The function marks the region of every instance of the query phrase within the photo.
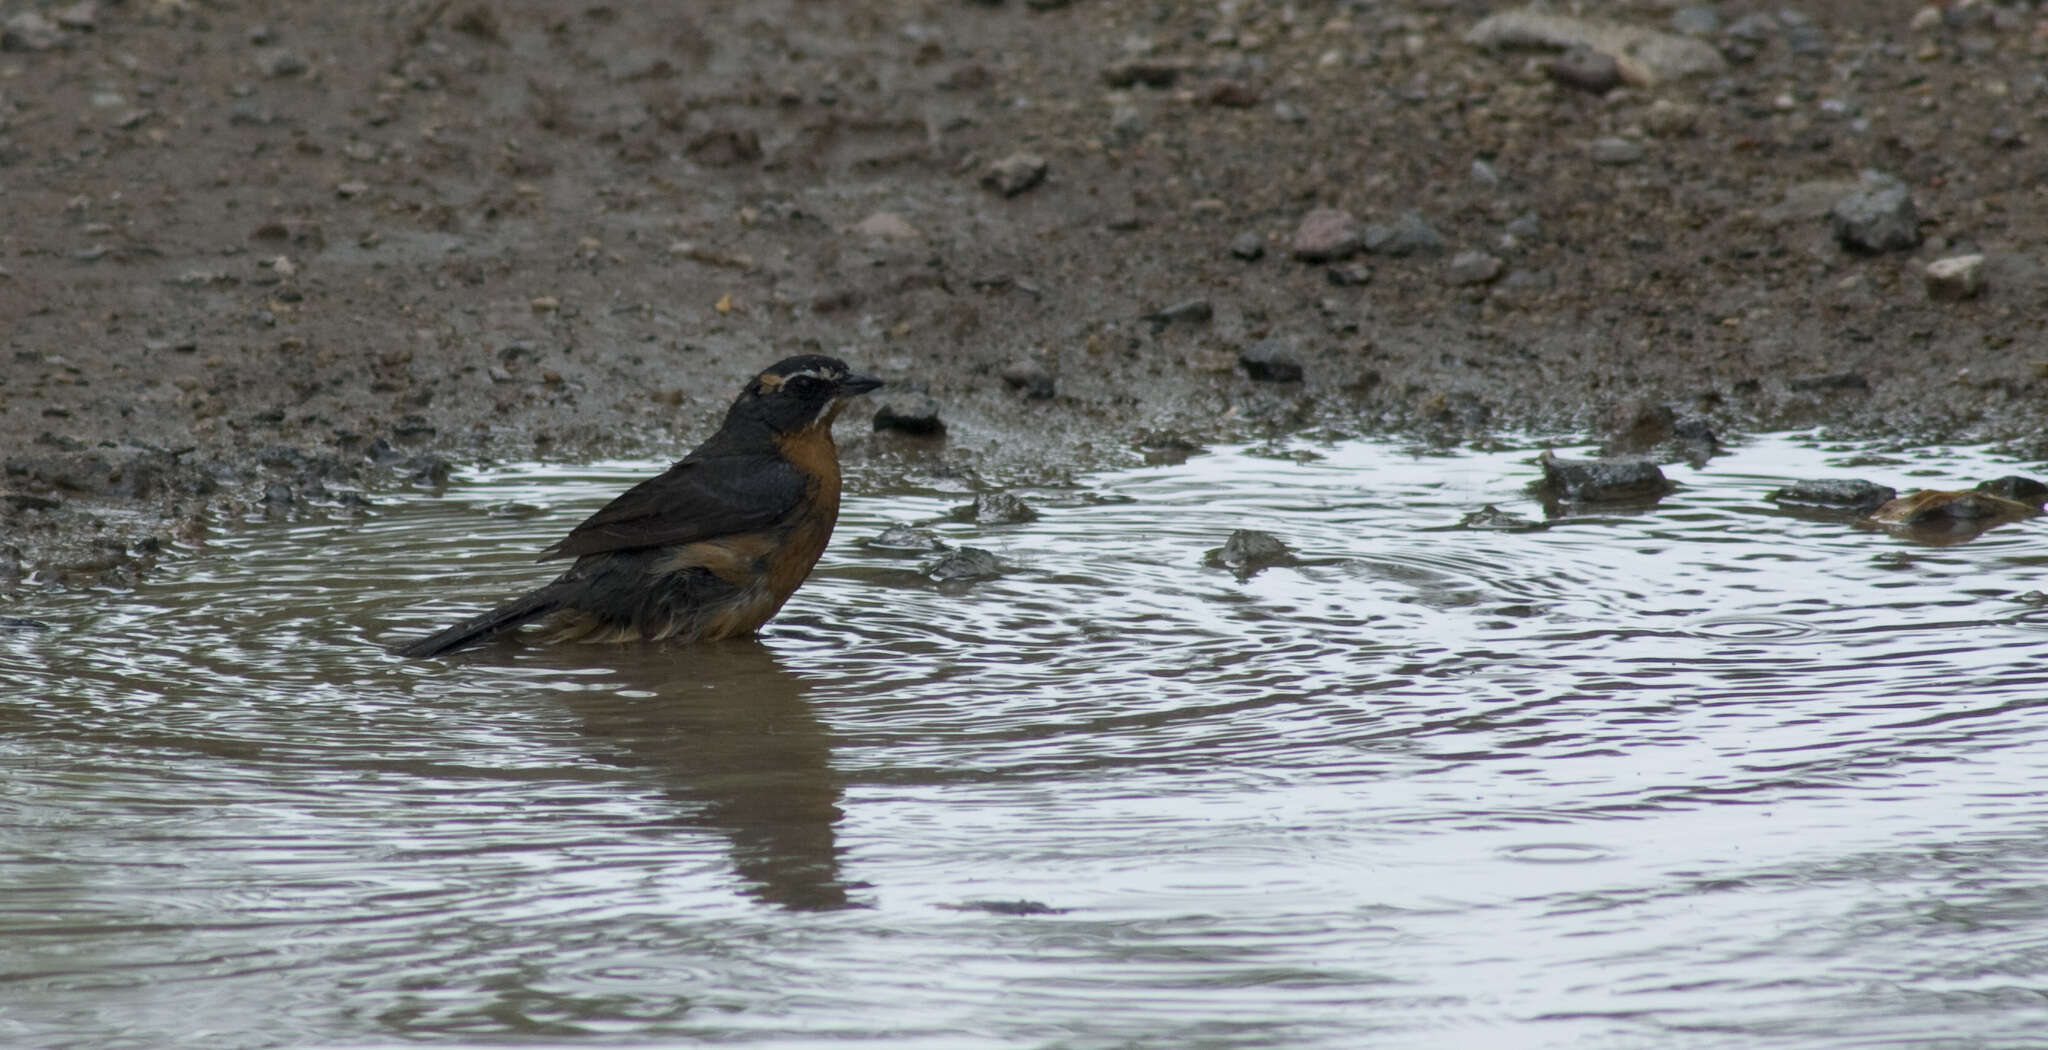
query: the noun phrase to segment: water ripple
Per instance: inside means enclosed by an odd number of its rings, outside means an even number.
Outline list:
[[[950,517],[962,491],[917,486],[850,499],[837,545],[763,640],[679,649],[490,648],[449,662],[401,662],[381,647],[548,578],[532,552],[650,465],[514,466],[467,474],[442,495],[389,499],[359,522],[249,529],[119,599],[53,594],[24,604],[50,631],[0,633],[0,1035],[10,1045],[266,1046],[283,1030],[320,1042],[723,1042],[890,1047],[1402,1045],[1813,1047],[2032,1039],[2016,1009],[2048,975],[2039,823],[2048,647],[2039,583],[2048,551],[2037,521],[1945,547],[1776,511],[1762,496],[1788,479],[1855,474],[1909,483],[1851,448],[1794,436],[1761,440],[1674,475],[1682,486],[1654,509],[1561,516],[1530,532],[1455,528],[1483,505],[1535,518],[1533,449],[1416,452],[1368,442],[1236,449],[1022,494],[1041,514],[1023,525],[980,526]],[[932,584],[911,559],[850,542],[903,522],[1000,554],[1012,571],[965,588]],[[1239,527],[1275,533],[1298,557],[1241,580],[1203,560]],[[1919,455],[1910,476],[1965,480],[2027,470],[1974,449]]]

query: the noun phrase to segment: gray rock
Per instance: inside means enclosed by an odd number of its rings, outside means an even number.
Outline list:
[[[1890,175],[1874,171],[1862,173],[1858,189],[1835,201],[1828,214],[1833,235],[1842,247],[1853,252],[1871,254],[1912,249],[1921,243],[1917,212],[1905,183]]]
[[[1294,354],[1292,344],[1284,339],[1274,338],[1261,341],[1240,353],[1238,362],[1252,380],[1266,382],[1300,382],[1304,375],[1303,366]]]
[[[1867,513],[1895,498],[1897,494],[1894,488],[1859,479],[1821,479],[1796,482],[1772,491],[1766,498],[1783,506],[1798,508],[1832,509]]]
[[[1247,231],[1236,236],[1230,243],[1229,251],[1232,256],[1245,261],[1255,261],[1261,258],[1265,251],[1263,238],[1255,232]]]
[[[1323,208],[1314,210],[1304,216],[1290,242],[1290,251],[1296,259],[1310,263],[1333,262],[1350,257],[1365,247],[1367,234],[1354,216],[1344,210]]]
[[[1588,146],[1588,155],[1594,163],[1606,166],[1622,166],[1636,164],[1645,158],[1646,150],[1642,143],[1632,139],[1610,136],[1593,140]]]
[[[1509,222],[1506,226],[1504,232],[1519,242],[1532,242],[1540,239],[1543,234],[1543,227],[1539,216],[1533,212],[1525,212]]]
[[[1364,237],[1364,249],[1372,253],[1389,256],[1432,255],[1440,254],[1444,249],[1444,242],[1434,229],[1416,212],[1410,211],[1402,214],[1389,223],[1368,225]]]
[[[944,433],[946,428],[941,416],[939,403],[928,394],[911,391],[897,393],[882,401],[875,412],[872,422],[873,430],[889,430],[916,435],[934,435]]]
[[[979,548],[964,547],[946,553],[921,569],[924,575],[942,583],[963,583],[999,577],[1007,571],[1003,561],[991,552]]]
[[[1930,298],[1943,301],[1958,301],[1973,298],[1980,294],[1985,287],[1984,272],[1985,257],[1979,253],[1945,258],[1927,264],[1923,272],[1924,285]]]
[[[1242,581],[1267,568],[1295,564],[1299,562],[1289,547],[1275,536],[1262,531],[1241,529],[1232,532],[1223,546],[1206,552],[1205,562],[1209,567],[1229,569]]]
[[[1447,281],[1457,287],[1490,283],[1500,275],[1505,266],[1499,258],[1481,251],[1464,251],[1454,256],[1450,262],[1446,274]]]
[[[1578,503],[1651,500],[1660,497],[1670,490],[1671,485],[1656,464],[1645,459],[1625,458],[1586,460],[1560,458],[1547,449],[1540,460],[1544,475],[1541,486],[1546,493],[1559,500]]]
[[[1049,164],[1042,156],[1019,151],[992,163],[982,173],[981,184],[1005,197],[1016,196],[1040,184],[1048,174]]]

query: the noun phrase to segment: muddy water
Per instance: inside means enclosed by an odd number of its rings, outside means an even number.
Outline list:
[[[891,523],[938,520],[968,494],[928,489],[854,497],[821,570],[762,641],[677,650],[492,648],[451,662],[399,662],[379,648],[546,576],[529,555],[650,464],[508,468],[466,476],[443,495],[388,499],[363,522],[246,530],[129,595],[40,598],[13,609],[53,628],[0,635],[0,1045],[36,1048],[504,1043],[940,1047],[1819,1047],[2023,1044],[2037,1037],[2048,993],[2048,538],[2034,521],[1945,548],[1776,512],[1761,496],[1788,478],[1861,475],[1909,489],[2033,470],[1971,449],[1882,454],[1785,436],[1671,474],[1683,486],[1654,509],[1566,517],[1535,531],[1457,530],[1461,516],[1489,503],[1536,518],[1529,450],[1429,454],[1372,443],[1232,449],[1027,494],[1042,516],[1017,525],[934,524],[947,541],[996,551],[1012,573],[967,587],[933,585],[912,558],[858,545]],[[1280,534],[1303,558],[1241,582],[1202,557],[1243,525]]]

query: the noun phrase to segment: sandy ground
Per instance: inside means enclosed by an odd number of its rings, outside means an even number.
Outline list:
[[[1695,420],[1722,433],[1826,424],[1845,435],[2012,441],[2038,459],[2047,386],[2048,8],[2028,2],[1928,8],[1865,0],[1700,5],[1590,0],[1568,9],[1704,44],[1720,68],[1603,88],[1615,66],[1477,46],[1466,35],[1509,5],[1451,0],[1184,3],[1165,0],[305,4],[188,0],[8,4],[0,56],[0,320],[0,589],[123,581],[247,517],[348,514],[392,485],[433,484],[451,461],[677,454],[707,433],[745,375],[788,352],[822,348],[892,380],[893,410],[915,416],[927,391],[947,429],[939,439],[872,431],[863,412],[840,427],[855,486],[940,473],[988,484],[1050,479],[1189,443],[1307,429],[1466,441],[1509,429],[1580,437]],[[1852,251],[1828,216],[1866,168],[1890,174],[1910,195],[1912,245]],[[1297,228],[1317,208],[1350,213],[1336,262],[1298,259]],[[1929,295],[1927,263],[1982,254],[1983,291],[1954,301]],[[1300,382],[1256,380],[1238,360],[1244,352],[1301,366]]]

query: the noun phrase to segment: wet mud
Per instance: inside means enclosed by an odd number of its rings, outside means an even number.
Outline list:
[[[2033,2],[1944,5],[1593,3],[1582,13],[1706,46],[1699,69],[1668,77],[1595,55],[1500,48],[1467,35],[1511,5],[1445,0],[1298,4],[845,2],[276,4],[152,1],[17,9],[0,40],[0,175],[10,218],[0,237],[0,587],[126,582],[250,518],[346,516],[395,486],[435,486],[463,461],[677,454],[705,435],[745,374],[795,349],[822,348],[896,381],[889,394],[923,433],[841,424],[854,485],[933,475],[1027,484],[1224,440],[1291,432],[1412,433],[1452,443],[1507,429],[1624,438],[1648,415],[1727,433],[1820,425],[1858,436],[2019,441],[2040,457],[2048,210],[2039,208],[2048,15]]]

